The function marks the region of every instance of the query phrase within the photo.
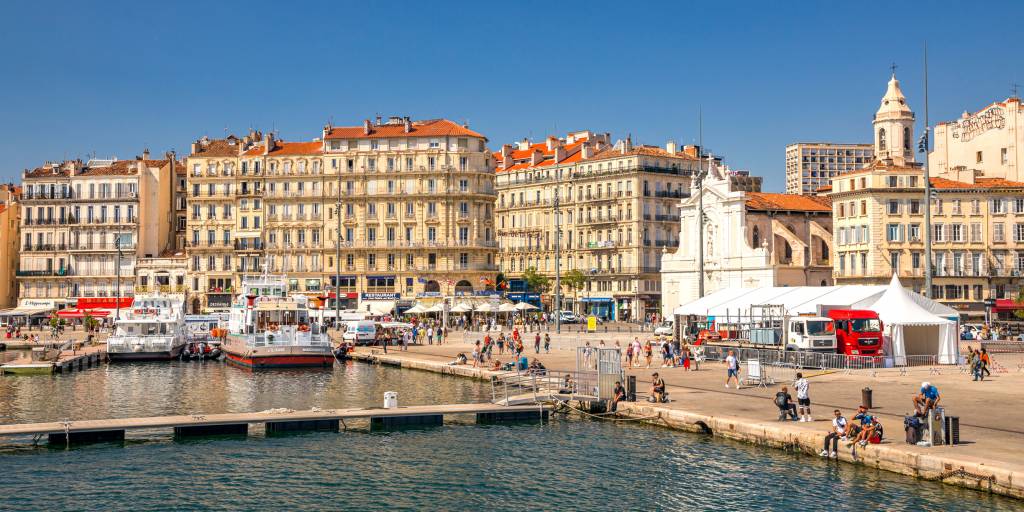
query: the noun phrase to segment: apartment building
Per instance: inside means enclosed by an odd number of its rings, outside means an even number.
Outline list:
[[[17,305],[18,299],[16,273],[19,264],[20,222],[21,205],[20,200],[21,188],[8,183],[7,185],[0,185],[0,308],[13,308]]]
[[[925,199],[923,167],[915,161],[912,153],[913,117],[894,77],[874,122],[876,155],[883,155],[869,166],[834,178],[830,195],[833,211],[835,256],[834,275],[837,284],[885,284],[895,272],[905,285],[921,293],[925,293],[925,209],[930,207],[933,250],[931,296],[957,309],[966,317],[984,316],[984,299],[1014,298],[1020,289],[1020,275],[1024,267],[1024,183],[986,175],[986,169],[973,170],[960,166],[936,170],[937,176],[930,178],[934,193],[930,202]]]
[[[134,293],[135,264],[138,258],[159,254],[170,247],[173,175],[175,163],[172,153],[165,160],[150,160],[148,152],[133,160],[91,160],[85,163],[78,160],[49,164],[23,174],[23,212],[21,228],[22,239],[19,276],[19,297],[53,301],[55,308],[74,303],[80,298],[130,296]]]
[[[873,162],[874,157],[872,144],[849,144],[822,142],[800,142],[786,146],[786,193],[793,194],[815,195],[821,187],[827,187],[834,176],[861,168]]]
[[[930,169],[933,175],[968,172],[982,175],[987,178],[1000,178],[1016,182],[1024,181],[1024,114],[1019,97],[1011,97],[1001,102],[995,102],[976,112],[965,112],[958,120],[938,123],[935,127],[934,148],[928,155]]]
[[[578,130],[560,138],[552,136],[537,144],[526,139],[514,145],[506,144],[494,156],[498,163],[496,183],[498,188],[497,223],[500,252],[497,265],[508,278],[519,279],[528,267],[554,279],[556,237],[560,226],[561,273],[577,269],[589,276],[582,290],[564,290],[561,309],[594,314],[607,319],[627,321],[661,313],[660,255],[666,248],[677,246],[678,202],[689,191],[691,174],[697,166],[697,147],[680,148],[670,141],[664,148],[633,144],[629,137],[612,145],[609,134]],[[542,300],[553,306],[553,296]]]
[[[463,125],[444,119],[418,121],[394,116],[349,127],[324,126],[321,137],[307,142],[287,142],[255,131],[242,138],[200,139],[194,145],[187,163],[188,213],[186,242],[193,285],[202,292],[192,300],[195,312],[223,310],[229,306],[232,292],[244,274],[268,271],[287,274],[293,291],[320,295],[330,287],[330,295],[337,293],[342,308],[386,312],[411,305],[414,298],[477,293],[492,287],[496,272],[493,212],[495,196],[493,162],[485,146],[487,138]]]

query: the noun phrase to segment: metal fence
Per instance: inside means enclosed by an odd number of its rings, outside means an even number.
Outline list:
[[[758,360],[763,367],[792,369],[795,375],[796,369],[839,370],[849,371],[862,370],[873,371],[896,368],[949,366],[938,363],[938,355],[911,355],[898,357],[886,356],[852,356],[841,354],[799,351],[791,351],[708,345],[704,350],[705,357],[711,361],[724,361],[731,350],[740,361]]]
[[[1018,341],[979,341],[961,340],[961,349],[969,346],[975,348],[985,348],[988,353],[1024,353],[1024,342]]]

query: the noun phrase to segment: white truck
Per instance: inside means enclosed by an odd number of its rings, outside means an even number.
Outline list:
[[[832,318],[821,316],[804,316],[787,314],[783,306],[775,305],[752,305],[749,314],[741,315],[734,319],[728,316],[723,319],[715,319],[718,323],[717,331],[728,334],[722,341],[723,343],[748,341],[753,346],[759,348],[776,348],[782,350],[792,350],[836,353],[837,339]]]

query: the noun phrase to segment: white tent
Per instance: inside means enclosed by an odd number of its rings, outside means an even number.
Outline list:
[[[444,308],[444,304],[441,302],[439,302],[429,308],[426,309],[425,312],[430,313],[438,313],[443,312]]]
[[[469,312],[473,310],[472,306],[466,303],[459,303],[450,309],[449,311],[455,313],[462,313]]]
[[[498,312],[505,312],[505,313],[518,311],[517,310],[511,303],[501,303],[497,309]]]
[[[493,312],[497,310],[489,303],[484,303],[476,307],[476,312]]]
[[[531,304],[524,302],[520,302],[514,305],[516,310],[522,311],[535,310],[539,309],[539,308]]]
[[[956,364],[959,349],[957,339],[955,322],[935,315],[923,307],[912,297],[912,293],[903,288],[897,276],[893,275],[889,285],[884,293],[868,308],[878,313],[888,333],[888,351],[895,360],[896,364],[905,364],[906,355],[937,355],[939,364]]]
[[[404,311],[405,314],[420,314],[425,312],[426,310],[427,309],[422,306],[423,305],[417,304],[416,305]]]

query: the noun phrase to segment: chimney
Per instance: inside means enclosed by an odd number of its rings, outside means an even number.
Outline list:
[[[191,155],[195,155],[197,152],[198,140],[197,142],[193,142],[191,145]]]
[[[537,149],[531,154],[531,158],[530,162],[531,166],[539,163],[543,160],[543,156],[542,152],[538,149]]]
[[[695,145],[686,145],[683,149],[683,153],[691,157],[695,158],[699,158],[699,147]]]
[[[509,144],[504,144],[501,148],[500,153],[502,157],[506,157],[511,155],[512,151],[512,146]]]
[[[504,155],[502,158],[502,168],[506,169],[512,166],[513,164],[513,160],[511,156],[512,155]]]
[[[670,154],[674,155],[679,152],[678,151],[678,147],[675,141],[670,140],[666,144],[666,151]]]
[[[548,152],[553,150],[561,144],[558,138],[554,136],[549,136],[546,140],[546,145]]]
[[[323,128],[322,135],[324,140],[326,140],[326,136],[330,133],[331,129],[331,125],[329,124],[325,124]]]
[[[148,148],[147,148],[143,150],[142,159],[145,160],[149,160],[150,158],[150,152]]]
[[[404,126],[404,132],[409,134],[412,130],[412,124],[410,118],[407,116],[403,118]]]
[[[381,126],[382,124],[382,116],[378,115],[376,117],[376,126]]]
[[[364,122],[363,127],[364,135],[369,135],[371,132],[371,123],[369,119],[365,119]]]
[[[518,149],[521,150],[528,150],[531,145],[529,139],[525,138],[518,143]]]
[[[264,147],[263,154],[266,155],[275,147],[275,142],[274,137],[272,133],[267,133],[264,137]]]
[[[554,149],[554,160],[556,164],[564,160],[566,156],[566,151],[563,145],[557,145]]]
[[[594,147],[589,140],[582,143],[581,147],[582,159],[587,159],[592,158],[595,152]],[[599,140],[597,144],[601,144]]]

